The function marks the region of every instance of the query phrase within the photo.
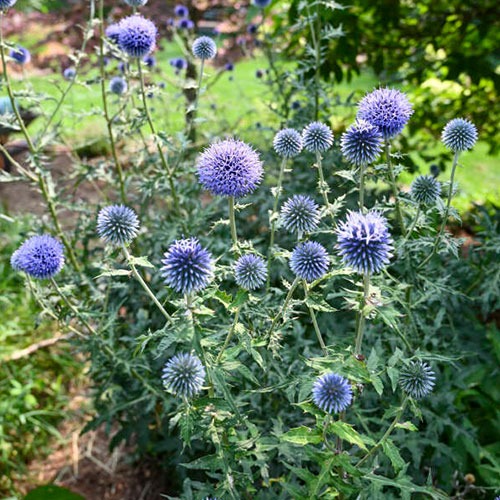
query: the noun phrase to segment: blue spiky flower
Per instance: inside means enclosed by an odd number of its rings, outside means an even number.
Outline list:
[[[129,244],[137,235],[139,230],[140,224],[138,217],[134,210],[124,205],[112,205],[103,208],[99,211],[97,219],[97,233],[106,243],[116,245]]]
[[[120,95],[124,94],[127,90],[128,86],[126,81],[124,78],[117,76],[118,77],[114,77],[110,80],[109,87],[110,91],[115,94]]]
[[[329,265],[329,257],[327,251],[320,243],[313,241],[305,241],[307,242],[300,243],[294,248],[290,260],[290,267],[293,273],[299,278],[311,282],[320,278],[327,272]]]
[[[302,133],[304,147],[307,151],[315,153],[319,152],[320,153],[327,151],[333,144],[334,137],[330,128],[325,124],[318,122],[313,122],[306,126]]]
[[[235,265],[234,272],[236,283],[242,288],[246,290],[255,290],[264,284],[267,278],[267,267],[263,258],[257,255],[251,254],[246,254],[239,258]]]
[[[194,40],[192,47],[192,52],[195,57],[199,59],[206,60],[215,58],[217,52],[217,48],[215,43],[213,39],[207,36],[201,36]]]
[[[291,128],[287,128],[278,132],[275,136],[273,142],[273,146],[277,154],[285,158],[291,158],[296,156],[302,151],[303,147],[303,143],[301,134],[296,130]]]
[[[313,232],[318,226],[320,219],[320,211],[318,206],[314,200],[310,197],[305,195],[292,195],[283,205],[281,209],[280,216],[281,223],[289,232],[300,234]]]
[[[197,163],[197,168],[199,180],[203,187],[215,195],[241,198],[253,192],[261,182],[263,174],[263,165],[259,155],[251,146],[242,141],[231,138],[215,142],[206,149],[200,156]]]
[[[254,5],[260,8],[264,8],[268,6],[271,2],[271,0],[253,0],[253,5]]]
[[[29,63],[31,59],[31,55],[28,49],[25,48],[21,46],[17,46],[16,48],[10,50],[9,55],[14,61],[21,65],[23,65]]]
[[[76,77],[76,69],[72,67],[67,67],[63,72],[63,76],[65,80],[70,81],[75,79]]]
[[[188,8],[182,5],[176,5],[174,10],[175,16],[182,18],[185,18],[189,16],[189,12]]]
[[[383,136],[378,127],[371,124],[364,120],[358,119],[355,123],[348,128],[341,138],[341,150],[345,159],[355,166],[367,165],[375,161],[381,153],[382,149]]]
[[[199,358],[195,355],[187,353],[181,353],[172,357],[165,365],[162,372],[162,380],[165,388],[170,392],[185,398],[192,398],[202,390],[205,380],[206,372]]]
[[[143,58],[144,65],[145,64],[148,68],[152,68],[156,66],[157,62],[155,57],[151,55],[149,55]]]
[[[386,219],[377,212],[372,212],[364,214],[361,212],[350,212],[347,216],[346,221],[342,222],[337,230],[338,243],[337,247],[345,265],[352,267],[359,273],[376,273],[383,269],[388,263],[391,256],[392,244],[392,239],[389,233]]]
[[[447,148],[454,152],[462,152],[471,149],[476,143],[478,136],[476,126],[471,122],[465,119],[460,118],[456,118],[447,123],[442,132],[442,141]]]
[[[118,44],[119,39],[120,27],[118,23],[115,23],[108,26],[105,31],[105,36],[110,39],[113,43]]]
[[[133,58],[143,58],[155,49],[157,30],[153,22],[139,15],[132,15],[121,20],[119,24],[118,44],[121,50]]]
[[[6,10],[11,7],[15,4],[17,0],[0,0],[0,10]]]
[[[399,382],[402,389],[410,396],[415,399],[420,399],[428,395],[433,390],[435,383],[435,374],[431,367],[426,363],[419,360],[417,361],[412,361],[400,371]]]
[[[164,254],[164,258],[161,262],[165,265],[161,268],[161,273],[164,278],[165,283],[177,292],[184,294],[189,294],[203,289],[208,285],[212,278],[214,265],[211,254],[199,243],[198,239],[192,238],[176,240]]]
[[[31,237],[24,242],[11,256],[11,264],[14,270],[24,272],[30,276],[37,279],[46,279],[51,278],[60,272],[64,264],[64,259],[63,246],[60,241],[50,235],[45,234]]]
[[[185,59],[181,58],[173,58],[169,60],[169,64],[174,68],[175,68],[177,72],[183,70],[187,68],[187,62]]]
[[[357,116],[378,127],[386,140],[395,136],[401,132],[413,113],[412,106],[405,94],[399,90],[386,88],[379,88],[367,94],[360,102]]]
[[[186,18],[182,18],[176,21],[176,27],[182,30],[190,30],[194,29],[194,22],[190,19]]]
[[[313,385],[312,392],[314,402],[319,408],[328,413],[338,413],[344,411],[351,404],[353,396],[351,386],[348,380],[340,375],[332,372],[323,375],[317,378]]]
[[[417,202],[426,205],[430,205],[435,203],[441,194],[441,184],[433,175],[421,175],[414,179],[410,187],[410,196]]]
[[[129,6],[137,8],[138,7],[144,6],[147,2],[149,0],[125,0],[125,1]]]

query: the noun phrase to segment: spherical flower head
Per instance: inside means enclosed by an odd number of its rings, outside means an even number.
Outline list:
[[[170,65],[179,71],[184,69],[187,68],[187,62],[185,59],[181,58],[174,58],[169,61]]]
[[[405,94],[395,89],[381,88],[373,91],[365,96],[359,104],[358,113],[358,117],[378,127],[386,140],[395,136],[401,132],[413,113],[412,106]]]
[[[307,151],[315,153],[321,153],[330,149],[333,144],[334,137],[330,128],[325,124],[318,122],[312,122],[304,128],[302,135],[304,147]]]
[[[123,205],[113,205],[102,208],[98,214],[97,221],[97,233],[107,244],[118,245],[128,244],[137,236],[140,225],[137,214],[130,208]]]
[[[123,78],[118,76],[111,79],[109,84],[109,88],[111,92],[115,94],[120,95],[124,94],[127,90],[128,86],[126,80]]]
[[[201,391],[205,381],[206,372],[199,358],[195,355],[187,353],[183,353],[173,356],[165,365],[162,374],[162,380],[165,388],[170,392],[185,398],[192,398]]]
[[[177,21],[177,28],[182,29],[190,30],[194,28],[194,22],[191,20],[187,18],[182,18]]]
[[[323,375],[317,378],[313,385],[312,392],[314,403],[322,410],[330,414],[342,412],[351,404],[353,396],[351,386],[348,380],[340,375],[331,372]]]
[[[430,205],[435,203],[441,194],[441,185],[439,181],[431,175],[421,175],[414,179],[410,187],[410,196],[417,202],[426,205]]]
[[[189,12],[188,8],[182,5],[177,5],[174,10],[175,16],[182,18],[185,18],[189,16]]]
[[[105,36],[110,39],[113,43],[118,44],[120,31],[120,27],[118,23],[115,23],[108,26],[105,31]]]
[[[252,254],[248,254],[240,257],[236,263],[234,268],[235,280],[240,287],[246,290],[255,290],[264,284],[267,278],[267,267],[264,259],[259,256]]]
[[[201,36],[194,40],[192,47],[192,52],[195,57],[202,60],[214,59],[217,53],[217,48],[215,43],[213,39],[207,36]]]
[[[302,137],[300,133],[294,129],[290,128],[286,128],[278,132],[275,136],[273,142],[273,147],[277,154],[285,158],[291,158],[297,156],[301,152],[303,148],[303,144]]]
[[[27,240],[15,251],[11,257],[11,266],[17,271],[22,271],[34,278],[39,279],[46,279],[51,278],[60,272],[64,264],[63,245],[55,238],[49,235],[45,234],[32,237]]]
[[[428,364],[419,360],[420,361],[412,361],[400,371],[399,381],[400,385],[404,392],[414,399],[420,399],[428,395],[433,390],[435,383],[435,373]]]
[[[161,261],[164,265],[161,269],[161,273],[164,278],[166,284],[172,288],[177,292],[184,294],[189,294],[204,289],[212,279],[214,266],[212,256],[199,242],[196,238],[190,238],[175,241],[164,255],[164,259]]]
[[[25,48],[21,46],[19,46],[14,49],[11,49],[9,56],[16,62],[21,65],[23,65],[29,63],[31,59],[31,55],[28,49]]]
[[[280,216],[281,223],[289,232],[300,234],[313,232],[318,226],[320,219],[320,211],[318,206],[314,200],[310,197],[305,195],[294,195],[287,200],[283,205],[281,209]]]
[[[350,212],[347,216],[346,221],[342,222],[337,230],[338,243],[337,247],[345,265],[352,267],[359,273],[376,273],[383,269],[388,263],[391,256],[392,244],[392,239],[389,233],[386,219],[377,212],[371,212],[364,214],[360,212]]]
[[[0,0],[0,10],[6,10],[11,7],[15,4],[17,0]]]
[[[234,64],[230,62],[229,62],[225,64],[224,69],[227,71],[233,71],[234,69]]]
[[[320,278],[327,272],[329,265],[329,257],[327,251],[320,243],[313,241],[307,241],[297,245],[294,249],[290,261],[290,267],[293,273],[299,278],[311,282]]]
[[[271,0],[253,0],[253,5],[254,5],[260,8],[264,8],[268,6],[271,2]]]
[[[215,142],[202,153],[198,159],[197,166],[199,180],[203,187],[215,195],[241,198],[253,192],[261,182],[263,174],[263,165],[259,155],[252,147],[244,142],[232,138]]]
[[[144,6],[147,2],[149,0],[125,0],[126,3],[130,6],[135,8]]]
[[[139,15],[133,15],[120,20],[119,27],[118,44],[121,50],[131,57],[138,58],[143,58],[155,49],[157,30],[153,22]]]
[[[67,68],[63,71],[63,76],[65,80],[70,81],[75,79],[76,77],[76,72],[75,68],[71,67]]]
[[[143,58],[143,61],[148,68],[152,68],[156,66],[156,58],[154,57],[155,56],[149,55]]]
[[[256,33],[258,31],[258,27],[256,24],[252,23],[250,23],[247,27],[247,33],[252,35]]]
[[[383,136],[378,127],[371,124],[364,120],[359,119],[341,136],[341,150],[344,157],[352,164],[356,166],[365,165],[369,164],[375,161],[381,153],[382,149]]]
[[[454,152],[462,152],[471,149],[476,143],[478,136],[476,126],[471,122],[465,119],[460,118],[456,118],[447,123],[442,132],[442,141],[447,148]]]

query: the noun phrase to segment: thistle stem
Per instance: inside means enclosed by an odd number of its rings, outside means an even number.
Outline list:
[[[130,267],[134,276],[140,284],[147,294],[153,301],[165,318],[169,322],[173,319],[164,308],[158,300],[155,295],[146,283],[138,271],[133,261],[133,257],[129,252],[126,246],[123,243],[122,248],[128,264]]]
[[[359,310],[357,314],[356,325],[355,355],[361,354],[361,349],[364,332],[365,323],[364,308],[368,299],[369,295],[370,281],[370,277],[369,273],[364,273],[363,278],[363,296],[360,302],[359,306]]]
[[[331,211],[331,206],[328,197],[328,189],[329,191],[328,185],[325,180],[322,165],[322,159],[321,155],[318,151],[316,154],[316,164],[318,169],[319,177],[319,185],[320,193],[322,194],[325,206],[327,212],[333,219],[334,217]]]
[[[158,137],[154,123],[152,119],[147,100],[142,69],[141,59],[139,58],[137,61],[138,70],[140,82],[141,94],[143,105],[149,127],[154,137],[160,159],[163,167],[167,175],[175,210],[178,215],[180,212],[180,208],[179,201],[173,180],[173,174],[169,166]]]
[[[421,210],[421,204],[419,203],[417,207],[417,209],[415,217],[402,242],[402,246],[409,239],[416,226]]]
[[[278,322],[284,314],[292,297],[294,292],[298,285],[301,280],[297,277],[292,284],[288,292],[284,302],[280,310],[273,320],[270,328],[266,336],[270,339],[273,332]]]
[[[364,181],[366,165],[365,164],[361,164],[359,174],[360,178],[359,199],[359,208],[361,212],[365,211],[364,201],[365,183]]]
[[[385,143],[386,159],[390,178],[390,182],[393,194],[395,201],[395,207],[398,224],[401,230],[402,234],[405,234],[406,232],[404,221],[401,208],[398,197],[398,189],[395,176],[391,158],[391,149],[390,142],[386,138]]]
[[[224,352],[228,346],[235,332],[236,327],[238,323],[239,318],[241,309],[241,306],[236,309],[233,323],[230,329],[223,345],[216,359],[215,364],[219,364],[222,358],[222,356]]]
[[[303,283],[306,303],[312,320],[315,332],[321,348],[325,357],[328,355],[327,348],[323,339],[316,317],[316,315],[313,309],[307,302],[309,296],[308,291],[308,284],[304,279]]]
[[[238,239],[236,227],[235,208],[235,201],[234,196],[229,196],[229,216],[231,235],[235,252],[238,253]]]

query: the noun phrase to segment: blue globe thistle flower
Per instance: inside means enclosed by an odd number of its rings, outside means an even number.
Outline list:
[[[234,268],[235,280],[240,287],[246,290],[253,290],[258,288],[264,284],[267,278],[267,267],[264,259],[257,255],[252,254],[248,254],[240,257],[236,263]]]
[[[271,0],[253,0],[253,5],[254,5],[260,8],[264,8],[268,6],[271,2]]]
[[[156,58],[154,57],[155,56],[149,55],[143,58],[143,61],[148,68],[152,68],[156,66]]]
[[[134,7],[139,7],[144,6],[147,2],[149,0],[125,0],[125,1],[129,6]]]
[[[292,110],[299,110],[301,108],[301,104],[300,101],[296,100],[292,102],[291,105]]]
[[[383,136],[378,127],[374,126],[364,120],[359,119],[341,136],[341,150],[344,157],[351,163],[356,166],[366,165],[375,161],[381,153],[382,149]]]
[[[64,264],[64,252],[63,245],[55,238],[49,235],[45,234],[31,237],[24,242],[11,256],[11,264],[14,270],[24,272],[30,276],[37,279],[46,279],[51,278],[60,272]]]
[[[415,178],[410,187],[410,195],[417,203],[421,203],[426,205],[435,204],[441,193],[441,186],[440,182],[436,180],[436,178],[431,175],[421,175]]]
[[[234,64],[230,62],[229,62],[225,64],[224,69],[227,71],[234,71]]]
[[[303,144],[302,137],[300,133],[294,129],[290,128],[286,128],[278,132],[275,136],[273,142],[273,146],[277,154],[285,158],[291,158],[297,156],[301,152],[303,148]]]
[[[369,93],[359,102],[358,117],[378,127],[386,140],[395,136],[401,132],[413,113],[412,106],[405,94],[396,89],[380,88]]]
[[[184,30],[190,30],[194,29],[194,22],[191,20],[187,18],[181,18],[183,19],[179,19],[176,24],[177,28]]]
[[[70,68],[66,68],[63,72],[63,76],[65,80],[70,81],[75,79],[76,77],[76,69],[72,67],[68,67]]]
[[[289,232],[301,234],[313,232],[318,226],[320,219],[320,211],[318,206],[314,200],[310,197],[305,195],[294,195],[287,200],[282,206],[280,214],[281,223]]]
[[[304,147],[307,151],[315,153],[319,152],[321,153],[330,149],[333,144],[334,137],[330,128],[325,124],[318,122],[312,122],[304,128],[302,135]]]
[[[263,165],[259,155],[251,146],[242,141],[231,138],[226,140],[215,142],[204,151],[198,159],[197,166],[199,181],[205,189],[209,190],[212,194],[222,196],[232,196],[236,198],[241,198],[253,192],[261,182],[263,174]]]
[[[130,208],[123,205],[112,205],[103,208],[99,211],[97,219],[97,234],[107,243],[115,245],[121,245],[130,243],[137,235],[139,230],[140,224],[139,220],[135,211]]]
[[[28,49],[25,48],[21,46],[19,46],[14,49],[11,49],[9,55],[14,61],[21,65],[23,65],[29,63],[31,59],[31,55]]]
[[[187,294],[201,290],[207,286],[212,278],[214,265],[211,254],[202,246],[196,238],[185,239],[177,240],[172,244],[164,255],[164,259],[161,261],[164,265],[161,269],[161,273],[164,278],[166,284],[172,288],[177,292]]]
[[[120,95],[124,94],[127,90],[128,86],[126,81],[124,78],[117,76],[118,77],[113,77],[110,81],[109,86],[109,90],[113,93],[119,95]]]
[[[252,35],[256,33],[258,29],[258,27],[256,24],[252,23],[250,23],[247,27],[247,33]]]
[[[327,251],[320,243],[313,241],[307,241],[297,245],[293,251],[290,260],[290,267],[293,273],[299,278],[306,280],[307,282],[311,282],[320,278],[327,272],[329,265],[329,257]]]
[[[139,15],[133,15],[120,20],[119,27],[118,44],[121,50],[133,58],[143,58],[155,49],[157,30],[153,22]]]
[[[120,27],[118,23],[115,23],[108,26],[105,31],[105,36],[110,39],[113,43],[118,44],[119,39]]]
[[[189,16],[189,12],[188,8],[182,5],[177,5],[174,10],[175,16],[182,18],[185,18]]]
[[[347,216],[346,221],[342,222],[337,230],[338,243],[337,247],[345,265],[352,267],[359,273],[377,273],[387,265],[391,256],[392,244],[392,239],[389,233],[386,219],[377,212],[370,212],[366,214],[359,212],[350,212]]]
[[[205,381],[206,372],[199,358],[195,355],[187,353],[181,353],[172,357],[165,365],[162,372],[162,380],[165,387],[168,391],[176,395],[187,398],[192,398],[201,391]]]
[[[328,413],[338,413],[344,411],[352,402],[353,397],[351,385],[347,379],[335,373],[331,372],[323,375],[317,378],[313,385],[312,392],[314,402],[319,408]]]
[[[185,59],[181,58],[172,58],[174,59],[170,59],[169,64],[174,68],[179,71],[185,69],[187,66],[187,62]]]
[[[207,36],[201,36],[194,40],[192,47],[192,52],[195,57],[199,59],[206,60],[215,58],[217,52],[217,48],[215,43],[213,39]]]
[[[476,127],[473,123],[465,119],[460,118],[456,118],[447,123],[442,132],[442,141],[447,148],[454,152],[462,152],[471,149],[475,144],[478,138],[478,135]]]
[[[435,383],[435,373],[428,364],[419,360],[420,361],[412,361],[400,371],[399,382],[402,389],[411,397],[415,399],[420,399],[428,395],[433,390]]]
[[[17,0],[0,0],[0,10],[6,10],[11,7],[15,4]]]

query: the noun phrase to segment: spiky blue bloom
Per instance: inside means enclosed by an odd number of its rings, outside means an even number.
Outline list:
[[[138,217],[134,210],[124,205],[112,205],[103,208],[99,211],[97,219],[97,234],[107,243],[116,245],[129,244],[137,235],[139,230],[140,224]]]
[[[282,226],[292,233],[309,233],[314,231],[318,226],[320,219],[320,211],[318,206],[314,200],[310,197],[305,195],[293,195],[282,206],[280,214],[280,218]]]
[[[302,135],[304,147],[307,151],[315,153],[318,152],[322,153],[330,149],[333,144],[334,137],[330,128],[326,125],[320,122],[312,122],[304,128]]]
[[[377,212],[371,212],[364,214],[360,212],[350,212],[347,216],[346,220],[340,224],[337,230],[338,243],[337,248],[343,260],[344,264],[351,267],[360,273],[377,273],[387,265],[391,256],[392,244],[393,241],[389,233],[386,219]]]
[[[147,2],[149,0],[125,0],[125,1],[129,6],[134,7],[139,7],[144,6]]]
[[[187,66],[187,62],[185,59],[181,58],[174,58],[169,60],[169,62],[171,66],[180,71],[181,70],[185,69]]]
[[[113,77],[110,81],[109,86],[109,90],[113,93],[119,95],[120,95],[124,94],[127,90],[128,86],[126,81],[124,78],[117,76],[118,77]]]
[[[454,152],[462,152],[471,149],[476,143],[478,136],[476,126],[471,122],[462,118],[456,118],[447,123],[442,132],[442,141],[447,148]]]
[[[311,282],[320,278],[327,272],[329,265],[329,257],[327,251],[320,243],[313,241],[305,241],[307,242],[300,243],[294,248],[290,260],[290,267],[292,271],[297,277],[305,280]]]
[[[185,18],[189,16],[189,12],[188,8],[182,5],[177,5],[174,10],[175,16],[182,18]]]
[[[242,141],[231,138],[226,140],[216,142],[209,146],[200,156],[197,163],[198,177],[202,186],[213,194],[223,196],[231,196],[237,198],[243,197],[254,191],[261,182],[263,174],[263,165],[259,155],[251,146]]]
[[[76,77],[76,69],[72,67],[68,67],[63,71],[63,75],[64,79],[70,81],[75,79]]]
[[[360,101],[357,116],[378,127],[386,140],[395,136],[401,132],[413,113],[412,106],[405,94],[399,90],[386,88],[380,88],[369,93]]]
[[[187,18],[181,18],[183,19],[179,19],[176,24],[177,26],[177,28],[182,29],[190,30],[194,28],[194,22],[191,20]]]
[[[121,50],[133,58],[143,58],[155,49],[157,30],[153,22],[139,15],[133,15],[120,20],[119,27],[118,44]]]
[[[11,256],[11,266],[17,271],[22,271],[34,278],[41,279],[46,279],[51,278],[60,272],[64,264],[64,253],[63,245],[55,238],[49,235],[45,234],[31,237],[24,242]]]
[[[0,0],[0,10],[6,10],[11,7],[15,4],[17,0]]]
[[[29,63],[31,59],[31,55],[28,49],[25,48],[21,46],[19,46],[15,48],[10,50],[9,55],[14,61],[21,65],[23,65]]]
[[[358,119],[355,123],[348,128],[341,138],[341,150],[345,159],[355,166],[367,165],[375,161],[381,153],[382,149],[383,136],[378,127],[371,124],[364,120]]]
[[[213,39],[207,36],[201,36],[194,40],[192,47],[192,52],[195,57],[199,59],[206,60],[215,58],[217,53],[217,49],[216,44]]]
[[[332,372],[323,375],[317,378],[313,385],[312,392],[314,402],[319,408],[328,413],[338,413],[344,411],[351,404],[353,396],[351,386],[348,380],[340,375]]]
[[[240,257],[236,263],[234,269],[235,281],[240,287],[246,290],[253,290],[258,288],[264,284],[267,278],[267,267],[263,258],[257,255],[251,254],[247,254]]]
[[[115,23],[108,26],[105,31],[105,36],[115,43],[118,44],[120,29],[119,23]]]
[[[187,398],[192,398],[201,391],[205,381],[206,372],[199,358],[195,355],[187,353],[181,353],[172,357],[165,365],[162,372],[162,380],[165,387],[168,391],[176,395]]]
[[[214,265],[211,254],[202,247],[197,238],[189,238],[175,241],[164,254],[164,258],[161,262],[165,265],[161,268],[161,273],[164,278],[165,283],[176,291],[184,294],[188,294],[201,290],[207,286],[212,278]]]
[[[402,389],[410,396],[415,399],[420,399],[432,392],[435,384],[435,373],[427,363],[417,360],[419,361],[412,361],[400,371],[399,382]]]
[[[227,71],[233,71],[234,69],[234,64],[230,62],[229,62],[225,64],[224,69]]]
[[[151,55],[149,55],[145,57],[144,56],[143,61],[148,68],[152,68],[156,66],[157,62],[155,57]]]
[[[291,128],[287,128],[279,131],[275,136],[273,142],[273,147],[277,154],[285,158],[291,158],[296,156],[302,151],[303,147],[303,143],[301,134],[296,130]]]
[[[435,204],[441,193],[441,184],[436,178],[431,175],[421,175],[414,179],[410,187],[410,195],[417,203],[421,203],[427,205]]]
[[[268,6],[271,2],[271,0],[253,0],[253,5],[254,5],[260,8],[264,8]]]

